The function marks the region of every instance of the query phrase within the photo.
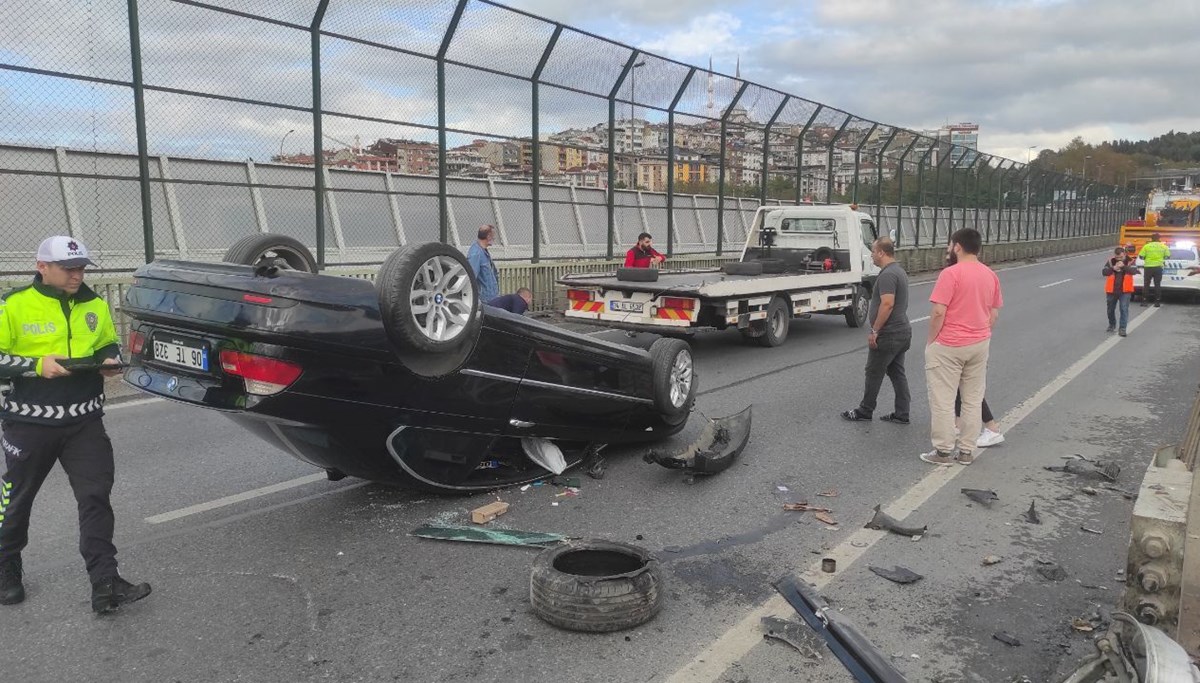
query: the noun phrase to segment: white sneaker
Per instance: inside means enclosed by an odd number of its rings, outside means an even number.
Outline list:
[[[984,448],[1001,444],[1005,441],[1004,435],[998,432],[993,431],[985,427],[978,438],[977,443],[977,448]]]

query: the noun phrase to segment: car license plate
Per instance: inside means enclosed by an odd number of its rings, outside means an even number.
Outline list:
[[[643,310],[643,302],[619,301],[610,301],[610,310],[618,312],[626,312],[641,313]]]
[[[172,338],[167,340],[153,339],[153,355],[155,360],[192,369],[204,371],[209,371],[209,362],[208,351],[202,343],[194,341]]]

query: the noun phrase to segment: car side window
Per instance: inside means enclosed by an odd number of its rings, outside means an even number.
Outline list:
[[[873,243],[878,236],[876,228],[872,221],[864,219],[860,221],[862,237],[865,245],[869,248],[873,245]]]

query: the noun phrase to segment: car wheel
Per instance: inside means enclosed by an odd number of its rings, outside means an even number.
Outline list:
[[[791,318],[791,312],[784,297],[776,295],[771,301],[768,307],[766,319],[763,326],[763,333],[756,338],[757,342],[764,347],[776,347],[783,344],[788,335]]]
[[[482,308],[474,275],[468,262],[458,249],[440,243],[426,243],[405,247],[391,254],[380,269],[376,282],[383,325],[394,349],[405,367],[421,376],[436,377],[448,374],[462,365],[473,351],[482,323]]]
[[[661,338],[653,343],[650,348],[655,406],[671,424],[676,424],[689,414],[695,397],[697,381],[692,353],[688,344],[678,339]]]
[[[845,318],[849,327],[854,328],[859,328],[866,324],[868,315],[869,303],[865,287],[859,285],[856,286],[851,306],[845,310]]]
[[[228,263],[255,266],[273,266],[282,270],[290,270],[309,273],[317,273],[317,263],[310,250],[299,241],[289,236],[270,234],[253,234],[238,240],[227,250],[222,260]]]
[[[545,622],[564,629],[592,633],[619,631],[643,624],[658,614],[663,604],[663,582],[658,560],[645,550],[632,545],[601,540],[583,540],[569,542],[543,551],[534,558],[530,579],[530,599],[533,612]]]
[[[748,262],[732,262],[723,264],[722,269],[725,274],[734,275],[759,275],[763,274],[763,266],[760,262],[754,261]]]

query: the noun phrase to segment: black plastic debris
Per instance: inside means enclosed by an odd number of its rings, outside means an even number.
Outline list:
[[[739,413],[722,418],[708,419],[702,432],[696,440],[683,449],[674,453],[661,453],[652,449],[643,456],[645,462],[659,464],[669,469],[687,470],[690,475],[712,475],[727,469],[743,451],[749,439],[752,421],[752,407],[748,407]]]
[[[1041,524],[1040,518],[1036,510],[1034,501],[1031,501],[1030,507],[1025,514],[1025,520],[1030,523],[1035,524]]]
[[[1015,647],[1022,645],[1021,641],[1014,636],[1004,631],[993,634],[993,638],[1007,645]]]
[[[1121,471],[1120,464],[1112,462],[1093,461],[1089,459],[1080,459],[1090,463],[1091,467],[1086,466],[1079,460],[1069,460],[1062,465],[1043,467],[1048,471],[1073,474],[1079,476],[1107,479],[1112,482],[1116,481]]]
[[[989,507],[991,503],[999,499],[995,491],[991,490],[985,490],[966,488],[962,488],[961,492],[974,501]]]
[[[881,506],[877,504],[874,508],[874,516],[864,527],[877,530],[886,530],[903,536],[914,537],[918,537],[922,536],[927,532],[928,526],[919,527],[913,526],[905,526],[898,520],[881,511]]]
[[[775,639],[790,646],[803,656],[814,661],[820,661],[823,657],[824,642],[810,629],[804,624],[771,616],[761,618],[764,639]]]
[[[1037,573],[1047,580],[1054,581],[1064,581],[1067,577],[1067,572],[1061,566],[1052,562],[1048,564],[1043,564],[1037,569]]]
[[[885,568],[874,566],[869,566],[869,570],[881,577],[899,584],[910,584],[922,579],[923,575],[918,574],[906,568],[899,566],[895,566],[890,570]]]

